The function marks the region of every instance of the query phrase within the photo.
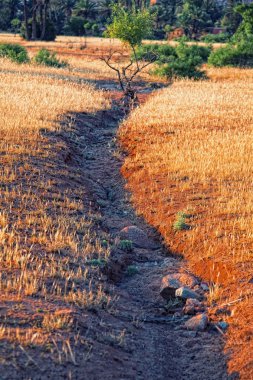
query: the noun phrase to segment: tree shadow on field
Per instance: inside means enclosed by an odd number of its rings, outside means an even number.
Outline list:
[[[79,77],[69,74],[70,75],[53,73],[33,72],[29,71],[27,72],[23,71],[21,76],[35,77],[48,78],[65,81],[69,83],[69,82],[82,85],[87,83],[93,85],[98,89],[102,89],[106,91],[122,91],[117,80],[95,79],[91,79]],[[154,89],[165,87],[168,85],[163,82],[154,82],[148,83],[144,81],[140,80],[135,82],[136,88],[139,93],[150,93]],[[9,74],[13,74],[15,75],[20,73],[20,71],[11,69],[0,69],[0,73]]]

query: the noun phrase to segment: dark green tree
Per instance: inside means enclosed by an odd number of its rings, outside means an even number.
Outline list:
[[[203,4],[204,4],[202,0],[186,0],[183,5],[182,11],[178,16],[178,23],[184,30],[186,35],[190,38],[194,39],[198,38],[200,33],[208,27],[212,25],[211,17],[206,8]]]
[[[80,16],[84,18],[85,19],[89,19],[89,18],[93,19],[95,16],[97,12],[97,3],[91,0],[79,0],[76,4],[74,8],[73,14],[76,16]]]
[[[236,32],[235,37],[237,41],[242,42],[247,42],[247,44],[250,40],[252,44],[252,52],[253,50],[253,4],[247,4],[249,5],[243,4],[245,5],[240,5],[235,8],[235,11],[240,14],[241,18],[242,16],[242,21]]]
[[[229,33],[234,34],[239,26],[241,22],[242,18],[240,14],[239,13],[235,11],[235,7],[241,2],[237,0],[226,0],[226,5],[224,11],[224,16],[221,21],[222,26],[226,28],[227,29]]]
[[[7,31],[7,30],[11,30],[11,21],[19,17],[22,8],[22,4],[21,1],[11,0],[1,0],[0,3],[0,30]]]

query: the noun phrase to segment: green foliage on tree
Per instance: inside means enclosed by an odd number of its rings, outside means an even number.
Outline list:
[[[221,23],[222,27],[226,28],[228,32],[232,35],[234,34],[239,26],[241,21],[241,17],[239,13],[235,11],[236,5],[241,2],[238,0],[227,0],[225,4],[223,18],[222,16]]]
[[[253,67],[253,4],[246,4],[236,7],[235,10],[242,16],[242,21],[237,30],[234,36],[232,43],[225,47],[219,49],[215,51],[210,55],[208,63],[211,65],[218,67],[226,66],[245,67]]]
[[[31,39],[54,40],[55,34],[82,35],[101,35],[105,29],[112,12],[111,5],[119,6],[122,11],[122,22],[124,11],[131,11],[133,6],[137,12],[146,11],[153,15],[152,32],[155,39],[163,39],[169,31],[179,27],[183,28],[188,38],[200,38],[203,32],[212,32],[212,28],[216,26],[223,26],[231,35],[235,33],[242,19],[241,12],[235,11],[235,6],[239,4],[241,0],[160,0],[155,4],[151,6],[149,0],[0,0],[0,31],[9,31],[17,33],[21,24],[22,34],[26,39]],[[83,26],[85,24],[90,24],[89,28]],[[141,13],[138,18],[141,22]],[[165,29],[166,25],[170,27]],[[146,25],[143,24],[145,30]]]
[[[77,36],[81,36],[84,35],[85,31],[85,29],[84,25],[86,20],[81,16],[72,16],[69,21],[70,32],[71,30],[73,34]]]
[[[147,8],[137,9],[134,5],[129,9],[116,5],[112,6],[112,21],[107,25],[106,36],[113,38],[118,38],[123,43],[127,45],[132,50],[132,56],[129,62],[123,67],[116,66],[112,61],[115,51],[110,52],[109,55],[100,58],[107,64],[108,68],[109,67],[117,73],[119,83],[121,88],[125,95],[125,104],[127,109],[137,103],[136,91],[133,86],[134,78],[146,67],[155,60],[153,58],[147,62],[140,62],[136,54],[136,48],[141,45],[143,39],[151,34],[153,23],[153,17]]]
[[[5,30],[3,31],[11,30],[12,28],[12,20],[19,18],[21,24],[21,20],[19,17],[22,10],[22,5],[21,1],[17,0],[1,0],[0,3],[0,30]]]
[[[253,49],[253,4],[247,4],[249,5],[243,4],[245,5],[240,5],[235,8],[235,11],[241,15],[242,19],[242,21],[235,34],[235,38],[237,42],[247,42],[251,41],[252,43],[252,51]]]
[[[56,31],[54,23],[49,19],[46,20],[45,28],[45,32],[43,38],[44,41],[54,41],[56,38]],[[27,27],[26,29],[25,23],[22,23],[20,30],[20,34],[24,39],[28,39],[27,38],[26,36],[28,31],[29,38],[31,38],[32,32],[32,19],[29,19],[28,22]],[[38,36],[42,34],[41,24],[36,22],[36,33]]]
[[[143,9],[141,10],[133,7],[130,11],[118,5],[114,5],[112,9],[112,22],[108,26],[105,34],[107,37],[120,39],[122,42],[128,44],[131,48],[141,44],[142,40],[146,38],[152,34],[153,22],[153,17],[148,9]]]
[[[12,32],[16,33],[15,34],[19,33],[21,24],[21,21],[17,18],[16,18],[12,20],[11,23],[11,28]]]
[[[90,17],[92,18],[96,13],[97,9],[97,5],[94,1],[90,0],[79,0],[76,4],[73,10],[73,14],[77,16],[81,16],[85,19],[89,18]]]
[[[186,0],[183,5],[182,12],[179,14],[178,19],[179,24],[184,30],[185,34],[191,38],[195,38],[196,39],[199,35],[207,26],[211,26],[211,18],[207,11],[203,6],[203,2],[198,0]]]

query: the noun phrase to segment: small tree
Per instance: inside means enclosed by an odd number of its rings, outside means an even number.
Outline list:
[[[11,23],[12,30],[15,34],[15,35],[20,31],[21,21],[17,18],[16,18],[12,20]]]
[[[124,44],[130,48],[132,54],[129,62],[125,66],[120,67],[112,63],[113,56],[118,52],[112,51],[106,56],[100,58],[113,70],[117,73],[120,86],[125,95],[125,98],[129,105],[134,103],[137,99],[136,95],[136,91],[133,86],[133,80],[143,69],[155,61],[156,57],[154,55],[147,60],[139,60],[136,53],[136,48],[141,45],[143,39],[151,34],[153,23],[153,18],[148,9],[137,10],[133,5],[131,9],[126,9],[118,5],[114,5],[112,8],[112,22],[107,27],[105,35],[111,38],[118,38]]]

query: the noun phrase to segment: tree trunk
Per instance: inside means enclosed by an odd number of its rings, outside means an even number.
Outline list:
[[[41,32],[40,40],[44,40],[46,32],[47,15],[48,6],[49,2],[49,0],[45,0],[43,5],[42,14]]]
[[[28,22],[28,13],[27,4],[27,0],[24,0],[24,16],[25,32],[25,36],[26,40],[30,40],[31,37],[30,34]]]
[[[37,38],[37,4],[36,0],[33,0],[32,5],[32,40],[36,40]]]

